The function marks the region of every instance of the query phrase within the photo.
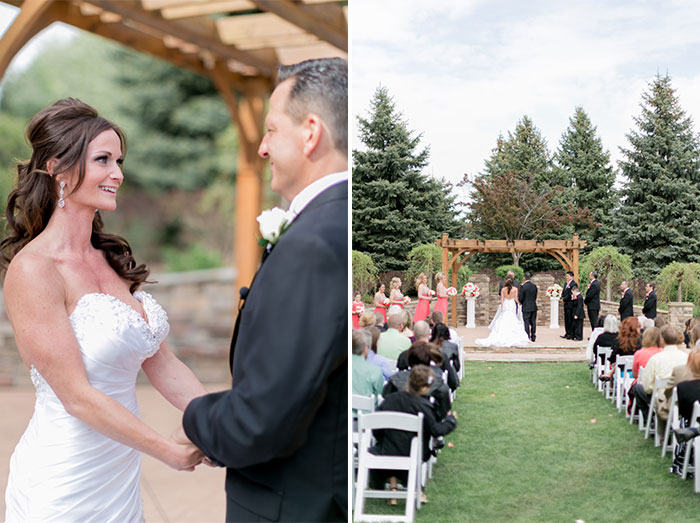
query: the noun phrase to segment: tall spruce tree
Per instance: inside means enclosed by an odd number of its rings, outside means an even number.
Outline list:
[[[584,239],[594,242],[609,238],[611,233],[612,212],[619,200],[614,188],[615,172],[610,162],[609,152],[604,149],[601,139],[596,135],[596,130],[583,108],[577,107],[574,114],[569,120],[569,125],[562,135],[558,149],[555,154],[556,169],[564,171],[560,178],[569,180],[571,188],[571,201],[580,209],[589,208],[595,222],[598,226],[592,230],[586,228],[576,231]]]
[[[460,225],[456,218],[457,213],[450,184],[423,174],[422,169],[427,165],[429,152],[427,148],[418,151],[421,136],[413,133],[402,118],[386,88],[379,86],[371,102],[368,118],[358,117],[360,138],[366,150],[353,150],[353,182],[352,186],[353,230],[353,249],[370,254],[379,271],[406,270],[408,266],[407,256],[413,247],[431,242],[444,233],[453,235],[459,231]]]
[[[691,119],[682,110],[669,76],[657,76],[649,83],[648,90],[642,94],[641,115],[635,118],[636,128],[626,135],[631,147],[621,148],[624,158],[620,163],[620,168],[627,181],[622,191],[621,209],[616,214],[616,244],[622,253],[632,256],[634,275],[646,279],[655,277],[670,262],[700,262],[700,237],[697,233],[700,228],[700,147]]]

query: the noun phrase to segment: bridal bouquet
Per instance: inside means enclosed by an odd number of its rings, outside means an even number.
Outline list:
[[[454,287],[449,287],[446,291],[448,296],[453,297],[457,295],[457,289]]]
[[[462,293],[466,298],[477,298],[480,294],[479,287],[471,282],[469,282],[463,286]]]
[[[435,296],[436,294],[436,292],[434,290],[430,289],[429,291],[429,295],[431,296]]]
[[[404,304],[407,305],[411,303],[411,298],[409,296],[405,296],[403,300]]]
[[[550,298],[555,298],[557,299],[561,297],[562,291],[563,290],[561,286],[560,285],[555,283],[547,288],[546,293]]]
[[[383,304],[387,307],[389,306],[391,302],[389,298],[386,298],[383,302]]]

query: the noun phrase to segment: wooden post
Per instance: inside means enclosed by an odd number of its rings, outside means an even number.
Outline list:
[[[573,239],[574,246],[573,244],[572,261],[572,270],[574,273],[574,280],[581,285],[578,279],[579,275],[579,249],[578,245],[579,241],[579,236],[574,234]]]
[[[8,28],[0,41],[0,78],[4,75],[10,63],[19,50],[36,34],[50,24],[53,20],[52,16],[47,16],[47,10],[50,6],[53,0],[25,0],[17,17]]]

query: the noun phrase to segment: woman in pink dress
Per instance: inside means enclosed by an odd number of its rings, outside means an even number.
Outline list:
[[[418,291],[418,303],[413,318],[414,323],[425,319],[430,313],[430,308],[431,292],[427,285],[427,278],[424,273],[420,273],[416,279],[416,284]]]
[[[386,302],[388,299],[385,293],[385,285],[382,283],[374,297],[375,312],[378,312],[382,314],[384,319],[384,323],[388,322],[387,321],[387,306]]]
[[[390,307],[397,306],[403,309],[404,305],[404,297],[400,289],[402,284],[401,279],[397,277],[393,277],[390,283]]]
[[[439,271],[436,275],[437,287],[436,285],[437,300],[434,306],[433,311],[439,311],[443,313],[443,317],[446,321],[447,317],[448,300],[447,287],[444,286],[445,274]]]
[[[360,316],[364,313],[365,309],[360,293],[356,294],[353,302],[352,303],[352,319],[353,329],[359,329],[360,327],[359,322]]]

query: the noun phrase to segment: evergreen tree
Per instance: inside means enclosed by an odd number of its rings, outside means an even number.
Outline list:
[[[572,202],[580,209],[589,208],[597,226],[593,231],[585,230],[576,231],[586,240],[596,242],[610,237],[611,232],[612,212],[618,201],[616,192],[613,186],[615,181],[615,173],[610,161],[609,151],[604,150],[601,139],[596,135],[596,130],[583,108],[577,107],[573,117],[569,119],[569,126],[562,135],[558,149],[555,154],[556,168],[564,172],[561,177],[570,180]]]
[[[413,133],[397,111],[395,105],[386,88],[379,86],[372,100],[368,118],[358,117],[360,138],[367,150],[353,150],[353,182],[352,186],[353,226],[353,249],[369,253],[380,271],[405,270],[408,266],[407,257],[412,248],[418,245],[431,242],[445,233],[453,235],[460,230],[450,183],[424,175],[421,170],[427,165],[429,152],[427,148],[418,151],[421,136]]]
[[[694,132],[691,119],[686,116],[671,85],[671,77],[657,75],[649,84],[648,89],[643,95],[641,115],[635,118],[636,127],[627,136],[630,146],[621,150],[625,158],[620,162],[620,168],[627,181],[622,193],[621,209],[616,214],[616,243],[620,251],[632,257],[635,276],[647,279],[652,278],[671,262],[700,262],[700,237],[697,233],[700,228],[700,152],[698,139]]]

